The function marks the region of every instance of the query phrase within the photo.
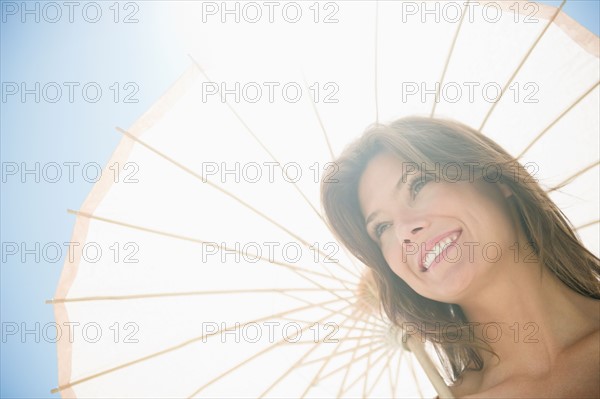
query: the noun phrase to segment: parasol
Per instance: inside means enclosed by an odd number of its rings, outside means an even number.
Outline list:
[[[258,3],[240,3],[231,9],[249,20],[229,24],[218,3],[186,3],[169,6],[190,45],[190,65],[167,92],[131,127],[117,129],[123,136],[101,178],[79,209],[69,211],[76,215],[71,256],[67,260],[53,301],[57,323],[73,327],[58,343],[59,385],[56,390],[66,397],[429,397],[448,394],[433,364],[418,367],[413,355],[428,364],[427,349],[408,339],[381,314],[374,286],[367,269],[340,247],[324,223],[318,200],[320,179],[335,181],[335,156],[368,125],[414,114],[453,118],[483,131],[520,159],[547,190],[576,227],[587,246],[598,254],[598,116],[599,90],[598,39],[556,8],[529,2],[495,3],[337,2],[289,5],[285,12],[301,11],[254,24]]]

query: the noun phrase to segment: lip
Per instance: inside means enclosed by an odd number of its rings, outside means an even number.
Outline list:
[[[456,242],[460,237],[462,233],[462,229],[455,229],[441,234],[427,241],[424,248],[422,247],[419,253],[419,268],[421,272],[426,272],[432,268],[438,261],[434,260],[429,269],[424,267],[425,259],[429,251],[433,250],[437,243],[454,234],[458,234],[456,238],[453,242]],[[444,253],[442,252],[438,257]],[[444,251],[448,249],[446,248]]]

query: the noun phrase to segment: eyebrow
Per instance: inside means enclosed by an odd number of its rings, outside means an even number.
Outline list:
[[[408,174],[408,171],[405,171],[399,179],[396,184],[395,187],[396,190],[400,190],[405,183],[405,179]],[[368,216],[365,221],[365,226],[366,226],[380,213],[379,211],[375,211]]]

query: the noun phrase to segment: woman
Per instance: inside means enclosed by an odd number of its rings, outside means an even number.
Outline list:
[[[451,121],[412,117],[399,120],[387,126],[378,125],[369,130],[339,157],[335,174],[322,182],[322,200],[328,223],[340,240],[356,256],[373,269],[383,309],[393,322],[415,335],[432,343],[445,370],[454,396],[466,397],[600,397],[600,268],[598,258],[583,246],[567,219],[523,167],[496,143],[477,131]]]

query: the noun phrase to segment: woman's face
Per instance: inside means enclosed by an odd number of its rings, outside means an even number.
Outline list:
[[[510,248],[517,240],[518,231],[515,227],[506,198],[512,193],[504,186],[473,179],[458,182],[444,181],[444,176],[428,178],[419,171],[415,171],[414,164],[403,162],[392,154],[380,153],[369,162],[359,182],[359,199],[363,216],[370,236],[379,246],[385,259],[392,270],[419,294],[434,300],[450,303],[460,303],[493,281],[495,276],[508,264],[514,255]]]

